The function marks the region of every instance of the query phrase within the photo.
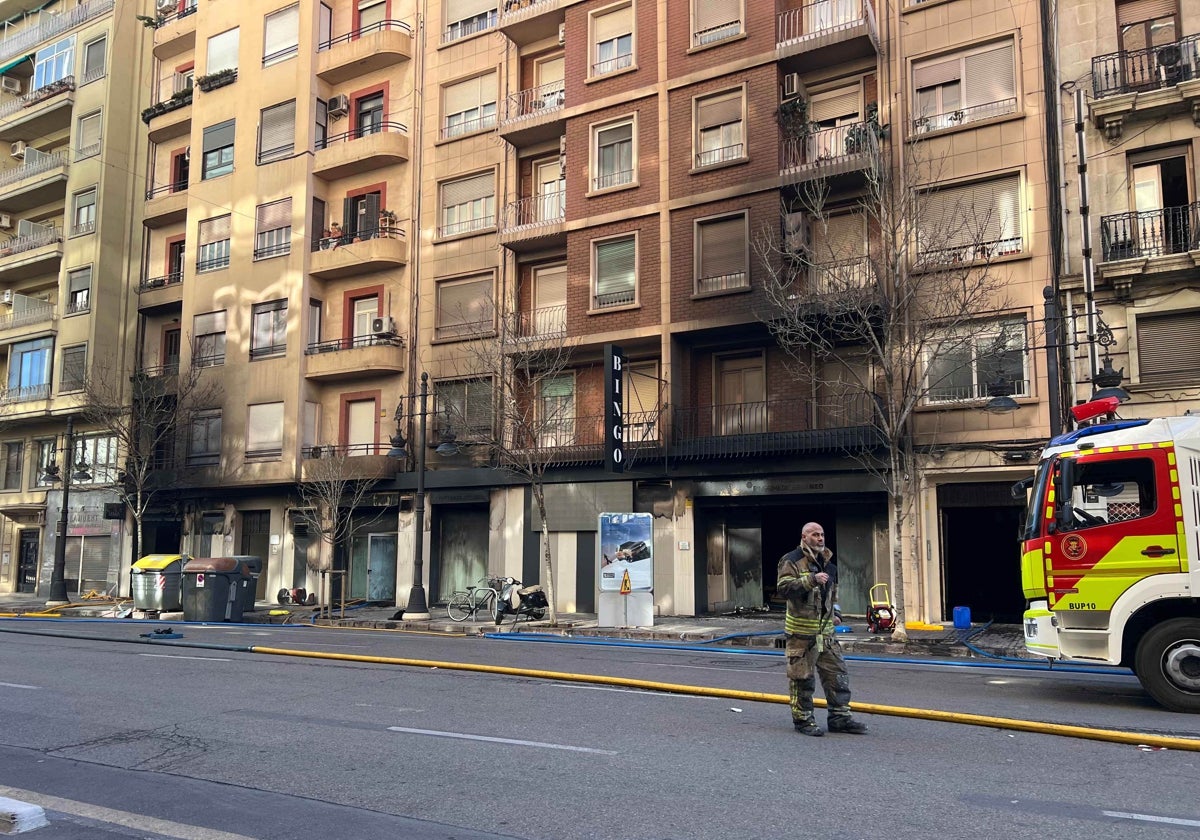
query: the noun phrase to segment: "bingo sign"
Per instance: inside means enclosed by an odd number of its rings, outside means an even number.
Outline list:
[[[653,591],[653,563],[652,530],[653,516],[649,513],[601,513],[599,517],[600,560],[600,572],[599,591],[604,592],[621,592],[623,582],[628,574],[630,590],[635,591]]]

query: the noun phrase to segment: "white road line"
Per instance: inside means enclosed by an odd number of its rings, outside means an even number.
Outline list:
[[[643,689],[625,689],[612,687],[571,684],[552,683],[551,687],[571,688],[575,689],[629,693],[650,697],[673,699],[713,699],[713,698],[691,695],[679,695]]]
[[[225,662],[229,662],[233,660],[226,658],[222,658],[195,656],[158,654],[140,653],[140,656],[155,658],[182,659]]]
[[[391,726],[387,730],[396,732],[466,740],[470,740],[569,751],[606,755],[618,755],[615,751],[523,740],[500,738],[496,737],[403,727]]]
[[[212,829],[148,817],[140,814],[106,808],[92,804],[41,794],[36,792],[0,786],[0,795],[36,804],[47,810],[70,814],[111,824],[125,826],[139,832],[149,832],[183,840],[255,840],[246,836]]]
[[[763,675],[775,675],[782,672],[782,669],[750,669],[728,668],[716,666],[701,666],[673,663],[648,662],[647,664],[657,667],[668,667],[718,671],[722,672],[737,673],[747,673]]]
[[[0,683],[0,687],[4,687],[21,689],[36,690],[40,690],[41,687],[37,686],[11,683]]]
[[[1101,811],[1103,815],[1115,818],[1183,826],[1194,827],[1200,827],[1200,820],[1185,819],[1144,814],[1110,811]]]

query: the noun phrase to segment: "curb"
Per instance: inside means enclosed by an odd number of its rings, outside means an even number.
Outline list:
[[[0,797],[0,834],[18,834],[45,826],[49,824],[42,807],[10,798]]]

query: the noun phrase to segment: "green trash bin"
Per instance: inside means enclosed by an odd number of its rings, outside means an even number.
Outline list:
[[[240,622],[243,616],[241,591],[243,584],[248,582],[248,576],[243,565],[235,558],[194,558],[183,565],[182,606],[185,621],[225,622]]]
[[[134,563],[131,569],[131,588],[135,609],[147,611],[177,611],[182,608],[181,589],[183,564],[189,559],[187,555],[154,554],[146,556]]]
[[[240,588],[243,613],[256,611],[256,596],[259,579],[263,571],[263,561],[261,557],[246,555],[234,555],[232,559],[237,560],[244,570],[248,579],[243,581]]]

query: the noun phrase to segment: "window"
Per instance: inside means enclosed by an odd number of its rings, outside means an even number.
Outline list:
[[[82,460],[87,464],[92,477],[90,480],[73,479],[73,483],[103,484],[115,484],[118,468],[118,446],[116,437],[112,435],[92,435],[76,439],[76,460]]]
[[[567,265],[561,265],[535,267],[533,273],[532,312],[523,316],[518,328],[519,336],[542,336],[565,335],[567,327]]]
[[[332,39],[332,21],[333,13],[331,7],[321,2],[318,6],[318,51],[324,51],[330,48]]]
[[[236,70],[238,66],[239,29],[235,28],[208,38],[208,47],[205,74],[210,75],[222,70],[231,69]]]
[[[435,339],[453,339],[478,336],[494,329],[492,313],[492,276],[485,276],[441,281],[437,283],[437,297],[435,319]]]
[[[497,0],[446,0],[444,20],[449,21],[443,33],[442,43],[448,43],[490,29],[497,24]]]
[[[1170,65],[1157,61],[1157,52],[1154,48],[1171,44],[1178,40],[1178,0],[1118,0],[1116,6],[1117,22],[1120,50],[1132,54],[1124,57],[1126,64],[1125,72],[1132,87],[1155,87],[1174,73],[1177,77],[1172,83],[1183,80],[1184,62],[1176,61]]]
[[[76,236],[94,233],[96,221],[96,202],[97,194],[96,189],[93,188],[74,195],[73,203],[71,235]]]
[[[286,60],[298,54],[299,4],[266,15],[264,22],[264,30],[263,67]]]
[[[90,305],[90,289],[92,281],[92,271],[91,266],[68,272],[68,290],[67,313],[72,314],[89,311]]]
[[[1001,384],[1011,386],[1016,396],[1028,396],[1030,392],[1026,364],[1026,327],[1024,318],[979,324],[942,337],[931,350],[926,375],[929,402],[947,402],[987,398],[989,386]]]
[[[203,129],[203,139],[202,181],[231,173],[234,166],[234,152],[235,120],[231,120]]]
[[[3,466],[4,470],[2,490],[20,490],[23,486],[23,468],[24,446],[22,441],[4,443],[4,457]]]
[[[222,310],[194,316],[194,338],[193,364],[200,367],[224,365],[226,342],[226,312]]]
[[[86,369],[87,349],[86,345],[76,345],[63,348],[61,377],[59,391],[62,393],[82,390],[86,383]]]
[[[378,294],[367,297],[353,299],[352,314],[351,334],[354,339],[364,338],[372,336],[372,328],[373,320],[380,315],[379,298]]]
[[[627,443],[657,440],[660,408],[660,382],[657,360],[646,362],[627,363],[624,376],[624,390],[625,404],[624,419],[626,423],[624,435]]]
[[[167,244],[168,281],[177,282],[181,280],[184,268],[184,260],[186,252],[186,240],[178,240]]]
[[[814,219],[810,225],[811,234],[808,256],[809,290],[816,294],[843,294],[864,288],[873,274],[868,261],[866,215],[860,212],[850,212]]]
[[[1136,316],[1136,326],[1139,381],[1146,384],[1168,382],[1195,381],[1200,375],[1200,312],[1191,311]]]
[[[76,144],[76,160],[99,154],[101,146],[101,133],[102,125],[100,111],[81,117],[78,121]]]
[[[261,164],[292,156],[295,145],[295,131],[296,101],[292,101],[262,109],[260,118],[257,163]]]
[[[281,457],[282,452],[284,417],[282,401],[273,403],[255,404],[248,406],[248,425],[246,443],[246,459],[269,459]]]
[[[692,0],[692,12],[693,24],[692,47],[701,47],[742,34],[742,0]]]
[[[599,190],[630,184],[634,181],[635,163],[633,137],[633,120],[628,120],[617,124],[593,128],[594,168],[594,189]]]
[[[308,345],[315,345],[321,343],[323,311],[323,306],[321,301],[316,299],[310,299],[308,306],[309,311],[308,332]]]
[[[439,236],[452,236],[492,227],[495,223],[495,194],[494,173],[487,173],[445,183],[441,187],[441,225]]]
[[[343,440],[349,454],[365,455],[376,454],[378,439],[378,425],[379,411],[376,399],[348,400],[345,405]]]
[[[73,36],[36,51],[35,57],[34,72],[31,90],[37,90],[60,81],[73,74],[73,63],[75,40]]]
[[[632,304],[636,299],[636,265],[637,251],[635,234],[593,242],[593,268],[594,288],[593,309]]]
[[[434,391],[438,431],[449,430],[458,435],[479,438],[490,437],[493,429],[492,416],[492,381],[488,379],[472,379],[468,380],[442,381],[434,384]]]
[[[1055,472],[1055,486],[1058,487],[1065,471],[1069,481],[1066,492],[1069,503],[1068,509],[1073,515],[1068,522],[1058,521],[1059,528],[1064,531],[1100,527],[1115,523],[1152,516],[1158,511],[1155,472],[1155,459],[1134,454],[1106,455],[1100,460],[1086,454],[1080,457],[1061,459]],[[1062,469],[1066,463],[1072,463],[1072,469]]]
[[[173,154],[171,160],[171,174],[170,192],[176,192],[187,189],[190,175],[190,148],[185,148],[183,151]]]
[[[358,0],[358,32],[363,33],[373,31],[381,27],[387,19],[387,5],[386,0]]]
[[[255,248],[253,256],[255,260],[289,254],[292,225],[292,201],[290,197],[282,200],[258,206],[256,210],[256,233]]]
[[[314,149],[318,151],[326,148],[328,140],[328,102],[319,98],[316,100],[315,117]]]
[[[93,81],[104,76],[106,69],[107,39],[103,37],[84,45],[84,67],[83,84]]]
[[[569,446],[575,442],[575,382],[573,374],[565,374],[544,379],[541,383],[541,391],[537,408],[538,426],[540,433],[539,446],[545,448]]]
[[[380,92],[358,99],[355,104],[357,137],[362,137],[382,131],[384,110],[384,94]]]
[[[494,128],[496,123],[496,73],[490,73],[450,85],[443,88],[443,117],[442,139],[447,139],[470,133]]]
[[[914,129],[918,134],[1012,113],[1017,110],[1014,53],[1013,43],[995,44],[950,56],[915,63],[913,67],[913,87],[915,95]]]
[[[696,151],[695,164],[696,168],[715,165],[732,160],[740,160],[746,157],[743,133],[743,92],[739,90],[701,98],[695,100]]]
[[[375,238],[380,232],[380,218],[382,194],[379,190],[347,198],[343,203],[343,233],[342,244],[358,239],[366,239]]]
[[[921,194],[917,220],[918,264],[926,266],[942,266],[988,259],[1022,252],[1023,245],[1020,206],[1020,176],[1015,174],[990,180],[942,188]]]
[[[695,227],[695,294],[706,294],[748,288],[749,280],[746,244],[749,240],[747,216],[744,212],[731,216],[697,221]]]
[[[250,353],[250,359],[261,358],[266,356],[283,354],[286,350],[287,316],[287,301],[283,299],[254,305],[252,309],[252,329]]]
[[[620,8],[592,15],[590,19],[592,51],[591,75],[595,77],[633,66],[633,5],[627,5]]]
[[[162,371],[164,375],[173,375],[179,372],[182,332],[179,327],[164,329],[162,341]]]
[[[199,224],[199,249],[197,265],[197,271],[209,271],[228,267],[230,260],[230,241],[231,215],[226,215],[203,220]]]
[[[221,450],[222,426],[222,412],[218,409],[196,411],[193,415],[190,425],[187,458],[187,465],[192,466],[216,465],[219,461]]]
[[[21,342],[12,345],[9,356],[7,391],[4,395],[3,402],[17,402],[48,397],[53,347],[52,338],[42,338],[37,340]]]

